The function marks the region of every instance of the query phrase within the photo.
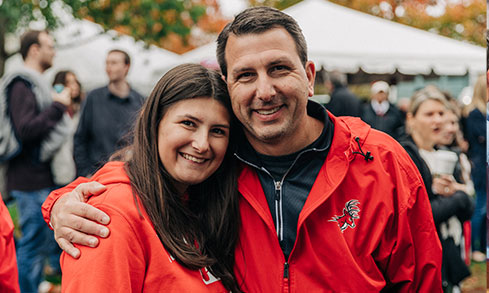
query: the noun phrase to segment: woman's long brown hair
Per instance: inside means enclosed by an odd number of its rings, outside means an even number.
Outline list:
[[[131,154],[126,164],[126,169],[134,192],[141,202],[166,250],[182,265],[190,269],[195,270],[208,266],[213,274],[220,279],[226,288],[233,291],[239,291],[233,272],[234,260],[234,249],[238,239],[239,219],[237,181],[238,171],[232,148],[234,144],[232,139],[236,124],[234,117],[231,122],[230,141],[228,149],[222,164],[214,174],[203,182],[189,187],[188,191],[188,200],[184,200],[175,188],[174,181],[161,162],[158,153],[158,125],[169,107],[178,101],[200,97],[210,97],[217,100],[227,108],[232,118],[233,116],[226,85],[218,73],[195,64],[183,64],[171,70],[160,79],[145,103],[139,116],[135,127],[133,144],[130,148]]]

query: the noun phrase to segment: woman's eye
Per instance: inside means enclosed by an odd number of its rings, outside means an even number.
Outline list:
[[[180,123],[187,126],[195,126],[195,123],[191,121],[187,120],[183,121]]]
[[[218,128],[214,128],[213,130],[212,128],[212,132],[216,134],[223,135],[227,134],[226,133],[223,129]]]

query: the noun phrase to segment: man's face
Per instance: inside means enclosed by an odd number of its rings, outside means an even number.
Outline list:
[[[54,41],[52,37],[48,34],[42,31],[39,35],[39,55],[38,53],[39,59],[39,63],[43,71],[49,69],[52,65],[55,54]]]
[[[378,103],[382,103],[382,102],[387,100],[388,96],[387,93],[386,93],[382,91],[379,92],[378,92],[372,95],[372,99],[378,102]]]
[[[306,108],[308,97],[313,95],[315,68],[313,62],[307,62],[304,69],[297,52],[294,40],[284,28],[275,28],[263,33],[242,35],[238,36],[230,34],[226,47],[225,54],[228,70],[227,82],[234,113],[244,126],[246,136],[255,149],[263,149],[263,146],[269,146],[281,143],[285,140],[291,141],[303,131],[308,131],[304,127],[307,114]]]
[[[129,65],[125,63],[124,58],[125,60],[125,57],[123,53],[117,52],[112,52],[108,54],[106,61],[106,72],[108,76],[110,82],[116,82],[124,80],[127,75],[129,69]]]

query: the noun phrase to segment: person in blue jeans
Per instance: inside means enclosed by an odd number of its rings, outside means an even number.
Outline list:
[[[41,212],[41,205],[51,191],[56,187],[53,178],[51,167],[51,159],[70,134],[70,124],[67,108],[71,101],[70,89],[66,88],[59,94],[53,91],[48,81],[44,80],[42,73],[51,66],[55,52],[53,38],[45,31],[28,31],[21,38],[20,52],[24,60],[23,66],[19,66],[14,72],[5,76],[0,83],[0,96],[6,103],[13,131],[21,146],[20,152],[8,161],[7,178],[7,190],[16,201],[19,216],[22,235],[17,244],[17,259],[19,274],[19,283],[21,292],[37,292],[39,285],[43,278],[43,269],[47,262],[56,270],[60,271],[59,264],[60,251],[54,241],[54,234],[44,223]]]
[[[472,226],[472,260],[479,262],[483,262],[487,259],[484,253],[486,249],[486,212],[486,183],[486,132],[485,119],[487,94],[486,89],[486,79],[482,74],[477,80],[474,86],[474,93],[471,103],[466,110],[467,115],[466,122],[466,136],[469,143],[469,148],[468,152],[469,158],[472,162],[473,166],[471,173],[476,195],[476,201],[474,213],[471,220]]]

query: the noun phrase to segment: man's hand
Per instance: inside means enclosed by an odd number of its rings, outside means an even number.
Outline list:
[[[80,250],[73,246],[73,243],[94,247],[98,246],[98,239],[92,235],[99,236],[104,238],[109,235],[109,231],[107,227],[95,223],[108,224],[110,220],[109,216],[98,209],[86,203],[90,196],[99,194],[105,191],[106,187],[98,182],[91,182],[78,185],[72,192],[62,195],[56,202],[52,208],[51,213],[50,223],[54,230],[55,235],[55,239],[60,247],[67,253],[73,257],[78,258],[80,254]]]

